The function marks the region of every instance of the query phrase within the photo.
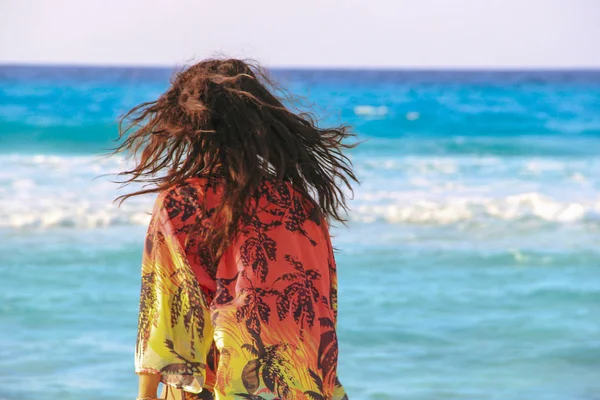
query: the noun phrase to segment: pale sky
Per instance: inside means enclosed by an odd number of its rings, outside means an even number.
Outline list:
[[[600,68],[600,0],[243,0],[0,0],[0,63],[100,64],[105,65],[169,65],[185,63],[221,53],[236,57],[252,57],[270,66],[314,67],[453,68]]]

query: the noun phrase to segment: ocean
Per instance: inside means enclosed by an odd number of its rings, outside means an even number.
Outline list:
[[[600,400],[600,96],[600,71],[378,71],[274,70],[272,75],[319,115],[323,125],[348,122],[363,143],[349,152],[362,185],[355,187],[348,224],[333,227],[340,284],[339,324],[340,354],[339,375],[352,400],[485,400]],[[116,118],[136,104],[156,98],[169,84],[171,69],[1,66],[0,81],[0,399],[112,400],[134,398],[137,389],[133,366],[142,244],[153,196],[137,197],[117,208],[112,199],[130,189],[118,187],[115,174],[129,164],[123,157],[105,157],[117,134]]]

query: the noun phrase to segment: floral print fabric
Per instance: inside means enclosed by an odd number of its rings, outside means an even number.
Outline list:
[[[348,398],[337,378],[338,345],[336,331],[337,305],[337,286],[336,267],[326,220],[317,218],[312,204],[289,184],[278,184],[265,180],[251,201],[240,223],[239,235],[217,263],[209,256],[200,239],[205,229],[211,229],[210,219],[219,203],[219,187],[217,179],[195,178],[158,195],[147,234],[142,264],[142,279],[136,355],[136,372],[161,373],[163,382],[185,390],[188,399],[281,399],[340,400]]]

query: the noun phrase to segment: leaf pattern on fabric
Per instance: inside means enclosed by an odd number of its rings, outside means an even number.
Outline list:
[[[255,344],[244,344],[242,347],[256,358],[248,361],[243,370],[242,378],[246,389],[249,394],[254,394],[260,385],[260,377],[266,387],[270,392],[275,393],[282,398],[290,398],[291,388],[293,384],[293,378],[292,365],[282,353],[291,345],[281,342],[273,345],[265,346],[262,341],[261,336],[254,332],[250,332]]]
[[[237,309],[236,314],[237,321],[240,322],[245,321],[247,330],[252,334],[260,335],[261,331],[261,322],[267,324],[269,323],[269,318],[271,314],[271,309],[267,303],[267,297],[279,294],[274,290],[254,286],[253,281],[243,274],[246,282],[246,286],[240,290],[240,293],[244,295],[242,306]]]
[[[208,390],[204,390],[198,394],[186,392],[184,394],[184,400],[215,400],[215,396],[214,393]]]
[[[171,327],[173,328],[182,320],[186,331],[190,333],[190,347],[192,355],[194,355],[195,349],[195,343],[196,337],[199,341],[203,339],[203,332],[205,321],[205,306],[201,298],[201,292],[198,287],[189,284],[187,279],[177,290],[173,298],[173,303],[171,309]]]
[[[335,385],[337,379],[336,372],[335,374],[338,358],[338,344],[334,321],[328,318],[322,318],[319,320],[323,332],[320,337],[318,355],[318,365],[323,374],[323,381],[326,386],[331,387]]]
[[[179,217],[182,222],[186,222],[191,217],[196,215],[198,209],[201,207],[197,190],[192,186],[185,186],[181,187],[177,187],[172,195],[167,197],[166,200],[165,207],[171,220]]]
[[[217,294],[214,299],[214,305],[223,305],[228,303],[234,300],[234,298],[229,289],[229,286],[236,282],[238,278],[239,273],[234,276],[234,277],[230,279],[222,278],[217,278],[216,281],[217,291],[216,289]]]
[[[265,398],[261,396],[247,393],[237,393],[234,395],[243,399],[256,400],[265,400]]]
[[[148,341],[150,333],[150,325],[155,325],[158,315],[157,298],[155,290],[156,278],[153,272],[142,273],[142,281],[140,297],[140,311],[138,319],[138,331],[140,334],[137,339],[137,347],[141,346],[144,351],[147,349]]]
[[[289,185],[281,185],[275,188],[268,185],[263,185],[258,192],[260,196],[265,196],[271,204],[276,206],[268,209],[271,214],[283,217],[283,223],[288,231],[294,232],[298,232],[307,238],[312,245],[316,246],[317,242],[310,237],[304,228],[304,225],[307,220],[315,218],[316,215],[314,206],[309,206],[308,211],[305,200],[293,195],[296,190],[290,190]]]
[[[245,266],[250,266],[253,272],[259,276],[262,282],[265,282],[268,272],[268,262],[276,260],[277,244],[274,239],[267,235],[267,232],[281,225],[281,221],[275,221],[268,223],[264,223],[255,215],[242,233],[247,237],[240,249],[242,260]]]
[[[285,259],[293,268],[297,272],[285,273],[275,280],[275,283],[282,282],[286,285],[281,291],[278,298],[277,309],[279,319],[282,320],[291,312],[296,323],[300,324],[300,334],[302,339],[305,323],[310,329],[313,326],[315,317],[315,303],[319,302],[320,296],[319,292],[314,283],[321,278],[321,274],[314,269],[305,270],[303,264],[290,255],[286,255]]]
[[[321,218],[317,208],[289,183],[277,184],[266,179],[251,199],[240,222],[239,233],[219,262],[211,258],[202,240],[212,227],[212,219],[220,200],[220,187],[216,179],[194,178],[159,195],[148,230],[142,264],[136,371],[160,373],[164,383],[186,390],[185,400],[215,399],[316,400],[341,400],[348,399],[337,377],[338,344],[336,331],[337,305],[337,278],[334,258],[326,221]]]
[[[175,350],[172,340],[165,340],[165,345],[170,351],[174,355],[182,362],[175,364],[170,364],[162,368],[160,372],[176,372],[183,375],[193,375],[198,374],[202,372],[201,370],[205,369],[206,365],[202,363],[188,360],[180,354]]]
[[[310,399],[315,400],[326,400],[326,399],[323,393],[323,382],[321,376],[317,373],[311,369],[308,370],[308,371],[318,390],[318,392],[313,390],[305,391],[304,394],[308,396]]]

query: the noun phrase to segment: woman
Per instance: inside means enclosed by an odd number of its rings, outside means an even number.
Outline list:
[[[139,379],[139,399],[156,399],[159,382],[184,391],[187,399],[342,399],[347,398],[336,374],[338,350],[336,331],[337,303],[336,267],[328,229],[328,220],[342,221],[342,212],[346,210],[345,196],[338,182],[349,188],[356,179],[342,150],[352,146],[342,142],[348,135],[346,127],[319,129],[308,115],[291,111],[267,89],[272,87],[262,70],[239,60],[205,60],[176,75],[170,88],[155,101],[136,106],[125,116],[119,131],[124,140],[116,151],[129,151],[137,156],[134,169],[124,172],[126,182],[146,182],[153,186],[122,197],[154,192],[158,194],[147,235],[142,264],[142,282],[135,366]]]

